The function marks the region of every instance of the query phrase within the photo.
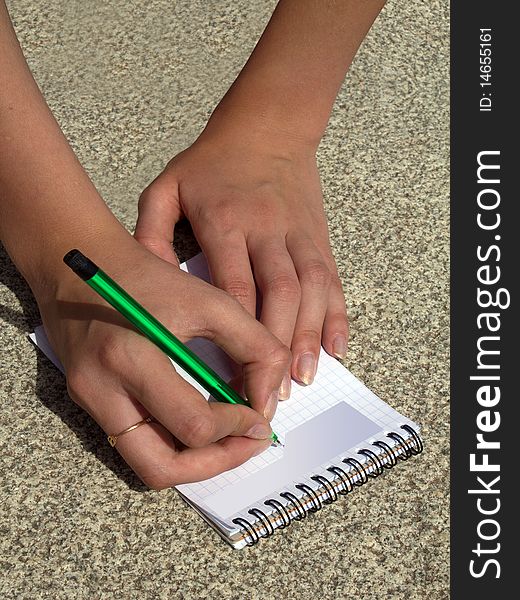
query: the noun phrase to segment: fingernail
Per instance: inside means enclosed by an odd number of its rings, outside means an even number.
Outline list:
[[[332,347],[333,353],[337,358],[344,359],[347,353],[347,341],[346,336],[342,335],[338,335],[334,338]]]
[[[290,397],[291,387],[291,380],[290,375],[286,374],[283,379],[279,390],[279,400],[286,400]]]
[[[271,446],[271,439],[269,438],[268,442],[262,445],[256,450],[252,456],[257,456],[263,452],[268,448]]]
[[[273,418],[276,411],[278,402],[279,390],[274,390],[270,395],[264,409],[264,415],[266,419],[270,421]]]
[[[297,371],[298,377],[301,382],[306,385],[310,385],[313,381],[315,375],[316,367],[316,360],[314,354],[310,352],[306,352],[301,355],[300,356],[297,363]]]
[[[272,430],[270,426],[266,424],[256,424],[248,430],[245,436],[250,438],[257,439],[261,440],[270,438],[272,434]]]

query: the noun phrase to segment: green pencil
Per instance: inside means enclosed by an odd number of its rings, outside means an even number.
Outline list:
[[[233,404],[250,405],[194,353],[113,280],[89,259],[78,250],[74,249],[67,253],[63,260],[74,272],[130,322],[153,343],[189,374],[208,392],[218,401]],[[271,438],[275,446],[282,445],[273,431]]]

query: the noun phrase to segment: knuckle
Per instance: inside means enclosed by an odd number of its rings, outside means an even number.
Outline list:
[[[255,291],[254,286],[250,283],[241,279],[231,279],[223,283],[223,288],[227,293],[235,298],[242,303],[249,302],[253,299],[255,295]]]
[[[280,342],[275,345],[269,356],[271,362],[275,365],[280,365],[284,366],[288,368],[291,362],[292,356],[290,349],[286,346]]]
[[[196,448],[203,447],[209,444],[212,439],[215,428],[215,424],[210,415],[202,415],[198,414],[188,419],[185,423],[183,429],[183,440],[189,447]]]
[[[122,364],[125,364],[125,360],[126,352],[120,338],[117,334],[110,334],[105,337],[103,341],[96,350],[96,356],[100,366],[110,371],[119,371]]]
[[[299,301],[301,294],[300,284],[295,276],[281,273],[274,276],[267,282],[267,291],[278,299],[289,302],[294,302]]]
[[[312,348],[321,345],[321,332],[313,329],[304,329],[297,332],[294,337],[293,343],[293,347],[308,347]]]
[[[343,285],[341,280],[338,274],[336,272],[336,274],[332,276],[331,282],[331,286],[333,290],[342,296],[343,296]]]
[[[255,223],[255,229],[264,235],[276,237],[279,229],[279,219],[283,218],[280,212],[280,206],[284,201],[279,197],[275,199],[272,190],[268,189],[270,183],[264,182],[258,184],[263,188],[262,192],[249,197],[251,198],[250,211],[251,222]]]
[[[237,212],[235,205],[227,200],[216,200],[210,210],[206,210],[206,218],[211,224],[212,228],[217,231],[219,235],[224,236],[236,234]]]
[[[326,288],[331,284],[332,276],[325,263],[319,260],[314,260],[307,263],[304,268],[302,276],[305,281],[314,286]]]
[[[161,480],[156,480],[155,478],[149,479],[144,476],[140,478],[146,486],[152,490],[157,491],[161,491],[169,488],[176,484],[173,483],[170,486],[170,484],[165,481]]]
[[[168,193],[166,189],[156,187],[155,182],[152,182],[140,195],[138,201],[138,211],[139,213],[149,206],[152,206],[154,210],[161,210],[171,204],[172,200],[172,196]]]
[[[148,466],[144,469],[138,475],[145,485],[150,488],[157,491],[169,488],[175,485],[175,480],[170,468],[163,464],[154,465]]]
[[[331,315],[327,317],[328,321],[334,324],[334,328],[339,330],[339,332],[343,332],[348,331],[349,322],[348,315],[345,308],[345,310],[332,313]]]
[[[139,212],[149,204],[153,201],[154,195],[152,184],[144,189],[141,193],[138,200],[138,210]]]
[[[149,236],[141,235],[138,231],[134,236],[136,240],[140,242],[140,244],[155,254],[159,254],[160,255],[163,251],[170,250],[171,246],[163,240],[154,238]]]
[[[80,406],[84,406],[86,398],[88,398],[90,387],[89,379],[81,369],[71,368],[67,372],[67,376],[66,380],[68,393],[73,400]]]

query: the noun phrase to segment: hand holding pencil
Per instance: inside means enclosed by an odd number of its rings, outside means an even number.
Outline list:
[[[236,405],[249,406],[248,402],[243,398],[231,387],[210,367],[187,346],[180,341],[176,336],[87,257],[76,249],[68,252],[62,260],[84,281],[142,333],[147,338],[197,381],[208,392],[218,401]],[[271,438],[274,445],[280,445],[277,436],[273,431]],[[277,399],[278,391],[274,390],[272,396]],[[269,416],[264,409],[264,416]]]
[[[208,402],[188,383],[177,374],[166,355],[130,325],[122,316],[65,267],[63,275],[65,301],[58,302],[59,315],[41,305],[45,326],[55,348],[63,349],[68,341],[67,351],[59,356],[66,369],[70,395],[100,424],[107,434],[119,434],[116,448],[136,473],[149,487],[160,489],[187,482],[202,480],[239,465],[272,444],[272,432],[269,422],[276,408],[278,389],[290,362],[290,352],[231,297],[194,277],[157,258],[128,236],[129,243],[117,259],[102,250],[89,249],[89,253],[130,293],[179,337],[182,344],[192,337],[208,337],[223,348],[239,363],[244,365],[244,384],[252,407]],[[121,435],[124,430],[152,415],[154,420]]]

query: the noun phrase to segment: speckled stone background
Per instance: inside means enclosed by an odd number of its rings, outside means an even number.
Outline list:
[[[319,156],[332,240],[350,309],[352,340],[346,364],[384,399],[423,425],[426,452],[317,514],[251,549],[232,551],[173,491],[146,491],[108,444],[99,427],[67,398],[64,379],[30,344],[26,335],[40,321],[34,300],[4,251],[0,250],[1,436],[0,597],[21,599],[120,598],[383,599],[448,598],[448,458],[449,454],[448,347],[448,0],[390,0],[362,47],[339,96]],[[138,194],[172,156],[194,140],[211,111],[242,66],[269,17],[272,0],[241,1],[11,0],[8,4],[28,61],[49,103],[77,153],[111,208],[128,228],[133,228]],[[185,230],[179,253],[185,259],[197,250]]]

